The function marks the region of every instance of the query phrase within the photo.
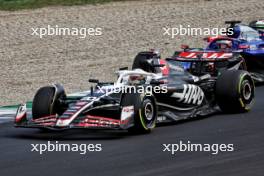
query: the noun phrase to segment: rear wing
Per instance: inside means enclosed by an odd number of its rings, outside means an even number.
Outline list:
[[[175,60],[183,62],[218,62],[225,61],[231,58],[234,54],[230,52],[181,52],[180,54],[175,56],[171,58],[167,58],[167,60]]]

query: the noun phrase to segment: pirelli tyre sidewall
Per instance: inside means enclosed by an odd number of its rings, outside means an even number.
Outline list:
[[[134,124],[131,128],[127,129],[132,133],[137,134],[148,133],[152,131],[155,127],[156,126],[157,114],[157,107],[155,97],[151,95],[134,93],[132,94],[130,93],[129,93],[122,95],[121,106],[129,106],[133,105],[134,107]]]
[[[246,112],[250,110],[254,101],[255,91],[255,87],[254,82],[251,77],[249,73],[247,71],[239,70],[230,70],[224,72],[219,76],[217,81],[216,84],[216,100],[218,104],[222,111],[232,113],[237,113]]]
[[[144,96],[143,100],[142,100],[140,109],[138,110],[138,114],[140,122],[137,122],[141,129],[142,127],[143,129],[143,131],[149,132],[153,129],[154,129],[156,125],[157,113],[157,107],[154,98],[151,96]]]

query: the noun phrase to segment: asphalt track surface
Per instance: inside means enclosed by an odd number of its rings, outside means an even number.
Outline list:
[[[251,112],[244,114],[234,114],[230,115],[224,114],[217,115],[197,120],[190,120],[169,126],[158,127],[150,135],[128,135],[124,132],[76,130],[52,133],[44,133],[36,129],[15,129],[10,122],[6,123],[0,124],[0,176],[15,175],[61,175],[65,176],[88,175],[104,176],[119,175],[134,176],[157,175],[161,175],[165,176],[170,175],[221,176],[225,175],[236,176],[263,176],[264,174],[264,112],[264,87],[257,88],[255,105]],[[195,143],[217,143],[234,144],[235,151],[231,152],[222,152],[217,155],[213,155],[207,152],[179,152],[173,155],[167,152],[163,152],[163,143],[179,143],[180,140]],[[103,147],[102,152],[90,152],[85,155],[81,155],[77,152],[52,152],[40,155],[38,152],[31,152],[31,143],[47,143],[48,140],[57,141],[61,143],[92,144],[100,143]]]

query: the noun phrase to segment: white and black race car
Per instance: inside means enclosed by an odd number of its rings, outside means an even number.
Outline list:
[[[32,113],[27,113],[26,105],[21,105],[18,109],[15,121],[15,127],[41,128],[54,130],[75,128],[110,129],[122,129],[138,133],[144,133],[149,132],[154,128],[157,123],[172,122],[184,119],[212,114],[221,110],[228,113],[234,113],[247,112],[251,108],[254,97],[254,83],[249,73],[241,70],[225,70],[215,74],[206,71],[206,69],[201,70],[203,64],[210,64],[204,59],[187,60],[193,64],[192,69],[188,71],[180,66],[184,59],[179,60],[172,58],[162,62],[157,58],[154,57],[148,58],[148,53],[143,52],[138,55],[134,61],[133,70],[125,70],[123,69],[118,71],[118,80],[114,83],[103,83],[96,80],[89,81],[97,84],[90,89],[90,90],[70,96],[66,95],[63,86],[56,84],[40,88],[35,95],[32,106]],[[222,62],[225,60],[210,60],[210,62]]]

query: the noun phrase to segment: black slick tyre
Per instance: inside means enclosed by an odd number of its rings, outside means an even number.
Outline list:
[[[137,134],[143,134],[151,132],[155,127],[156,126],[157,114],[157,108],[155,100],[156,99],[152,96],[140,96],[140,94],[134,94],[128,93],[130,94],[124,94],[122,98],[121,105],[122,106],[134,106],[134,126],[128,129],[130,133]]]
[[[254,83],[250,75],[247,71],[239,70],[229,70],[221,73],[221,74],[216,82],[216,89],[215,95],[216,93],[216,99],[219,106],[222,111],[228,113],[240,113],[249,111],[251,108],[253,103],[255,92],[255,88]]]
[[[58,104],[58,98],[65,96],[65,93],[63,92],[60,93],[60,95],[55,95],[55,87],[49,86],[45,86],[47,87],[43,87],[38,90],[34,97],[32,105],[32,115],[33,119],[35,119],[52,115],[57,114],[61,114],[61,112],[60,108]]]

